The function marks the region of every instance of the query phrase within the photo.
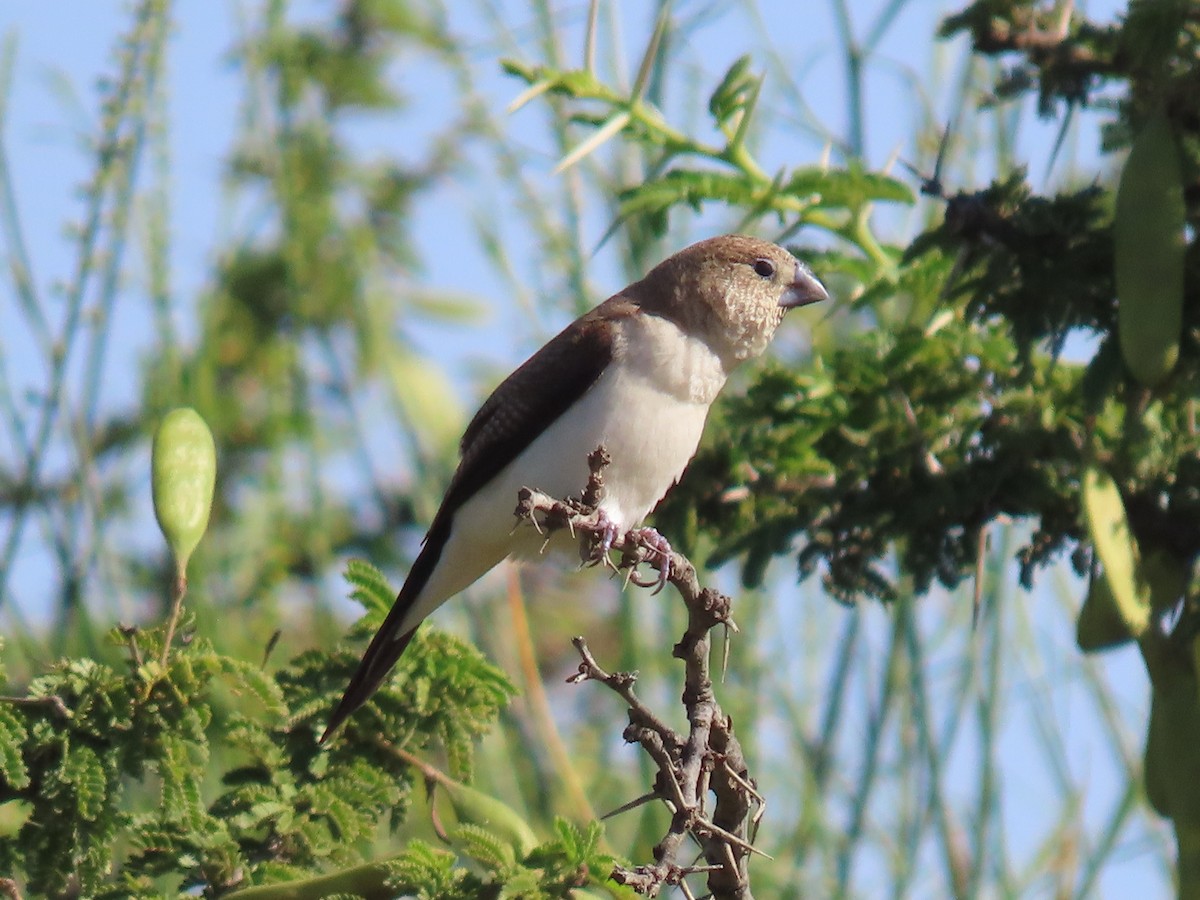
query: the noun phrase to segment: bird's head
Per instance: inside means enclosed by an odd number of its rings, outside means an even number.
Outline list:
[[[659,264],[638,284],[638,299],[646,311],[668,318],[705,342],[729,368],[764,351],[787,310],[830,298],[827,292],[810,270],[783,247],[746,235],[726,235],[697,242]]]

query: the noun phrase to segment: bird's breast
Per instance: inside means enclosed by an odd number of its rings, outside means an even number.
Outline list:
[[[605,491],[601,506],[618,525],[625,529],[639,524],[677,481],[696,451],[710,406],[727,377],[718,357],[701,341],[684,335],[674,323],[650,315],[627,319],[619,328],[613,361],[586,394],[539,439],[536,457],[555,456],[555,463],[547,468],[563,478],[552,493],[557,496],[579,493],[587,479],[586,456],[600,444],[608,450],[612,460],[604,475]]]
[[[629,373],[643,379],[659,391],[680,401],[710,406],[725,383],[728,374],[719,357],[700,338],[687,334],[671,321],[652,315],[642,315],[625,320],[616,331],[616,361]]]
[[[719,360],[702,342],[685,337],[674,324],[653,317],[635,317],[619,325],[613,358],[595,383],[455,515],[455,527],[473,547],[503,541],[492,552],[522,556],[537,552],[542,543],[532,529],[518,529],[509,535],[519,489],[525,485],[561,499],[581,493],[588,481],[587,456],[602,444],[612,457],[604,473],[604,494],[600,506],[622,530],[638,525],[680,477],[697,449],[709,407],[726,379]],[[551,545],[569,550],[574,544],[565,538]]]

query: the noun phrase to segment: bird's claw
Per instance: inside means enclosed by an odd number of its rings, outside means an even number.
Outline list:
[[[656,557],[655,564],[658,573],[652,578],[643,581],[636,573],[636,563],[628,570],[626,583],[631,582],[643,588],[653,587],[655,595],[664,588],[671,576],[671,559],[673,550],[669,542],[653,528],[645,527],[630,530],[625,534],[626,549],[635,544],[645,552],[638,562]],[[586,565],[607,565],[615,569],[609,555],[620,534],[619,526],[610,519],[603,509],[597,509],[594,522],[581,529],[589,536],[590,540],[584,553]]]
[[[626,537],[635,541],[652,555],[658,555],[657,576],[644,582],[631,572],[629,580],[641,587],[655,587],[654,594],[658,593],[666,586],[671,574],[671,561],[673,550],[668,540],[653,528],[646,527],[631,530]]]
[[[609,518],[602,508],[596,511],[596,522],[580,528],[591,536],[591,544],[585,555],[585,565],[598,565],[602,563],[612,565],[609,554],[620,533],[618,525]]]

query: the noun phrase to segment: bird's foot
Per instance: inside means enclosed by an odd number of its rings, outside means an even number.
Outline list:
[[[644,527],[630,530],[626,536],[626,541],[632,541],[648,552],[647,561],[654,559],[654,564],[658,571],[657,576],[645,581],[637,577],[634,566],[629,571],[629,581],[641,587],[655,587],[654,594],[660,592],[665,586],[671,576],[671,559],[673,550],[668,540],[653,528]]]
[[[584,559],[584,564],[594,566],[602,563],[609,566],[613,565],[609,557],[609,553],[620,533],[619,527],[607,514],[602,507],[596,510],[596,521],[592,524],[576,526],[584,534],[586,541],[582,555]]]

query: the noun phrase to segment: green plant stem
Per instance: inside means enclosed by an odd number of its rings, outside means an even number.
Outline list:
[[[984,884],[984,875],[989,864],[1000,866],[1002,860],[990,851],[989,840],[997,823],[997,766],[995,756],[1001,716],[1000,691],[1003,666],[1004,629],[999,614],[1000,602],[992,601],[981,613],[980,632],[991,637],[981,649],[980,667],[982,678],[976,703],[976,711],[981,758],[979,764],[974,825],[968,842],[973,852],[965,896],[977,896]]]
[[[925,814],[932,813],[937,830],[938,841],[943,855],[947,886],[953,890],[953,896],[960,899],[967,896],[967,874],[963,851],[960,826],[955,822],[953,809],[943,790],[945,780],[944,757],[940,754],[932,727],[934,709],[929,699],[926,682],[927,660],[921,634],[913,617],[908,615],[905,625],[904,640],[909,657],[908,674],[913,710],[913,725],[917,732],[918,748],[928,770],[928,797]],[[914,845],[908,859],[910,876],[914,871],[919,845]]]
[[[185,572],[179,567],[172,589],[172,604],[166,627],[161,654],[161,663],[165,669],[168,660],[171,646],[184,599],[187,591],[187,581]]]
[[[887,657],[875,705],[875,711],[869,720],[864,741],[864,755],[862,768],[857,777],[858,786],[852,798],[851,820],[837,858],[836,888],[833,897],[849,897],[854,854],[866,830],[870,800],[882,765],[883,737],[889,718],[896,710],[895,695],[900,686],[901,670],[904,654],[903,638],[911,611],[911,597],[898,601],[892,614],[893,622],[888,644]]]
[[[37,288],[32,258],[27,246],[18,206],[15,185],[12,179],[12,165],[2,136],[6,133],[12,74],[16,58],[16,35],[9,34],[0,53],[0,232],[3,236],[15,297],[33,333],[39,351],[49,360],[52,354],[53,338],[44,312],[45,306]]]
[[[865,147],[865,119],[863,97],[864,65],[864,54],[854,37],[853,25],[850,19],[850,7],[844,0],[838,0],[834,4],[835,18],[843,45],[847,77],[847,104],[849,108],[849,141],[851,154],[857,158],[863,158]]]

